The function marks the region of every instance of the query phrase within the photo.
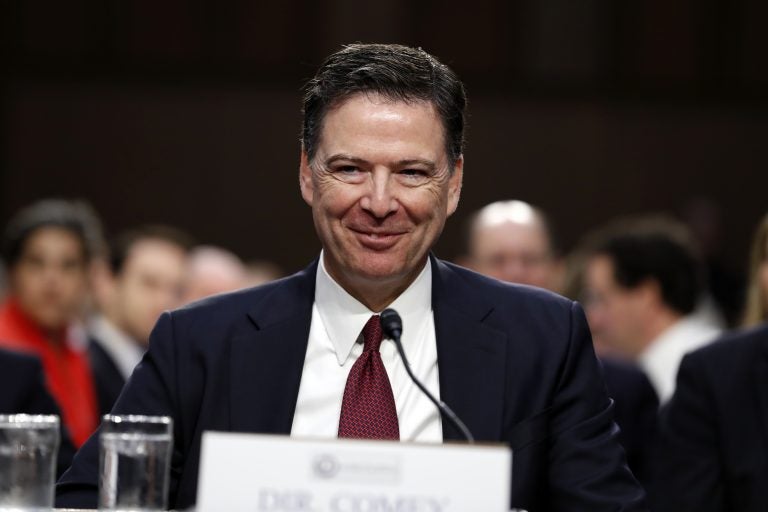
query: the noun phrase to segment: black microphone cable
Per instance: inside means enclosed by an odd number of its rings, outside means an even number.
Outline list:
[[[393,309],[389,308],[380,313],[380,320],[383,333],[395,342],[398,351],[408,374],[411,379],[417,386],[435,405],[441,413],[465,438],[470,443],[474,443],[474,438],[469,430],[448,405],[441,400],[436,399],[422,383],[413,373],[405,353],[401,342],[402,328],[402,321],[399,314]]]

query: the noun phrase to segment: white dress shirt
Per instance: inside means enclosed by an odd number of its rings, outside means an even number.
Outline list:
[[[106,352],[114,362],[123,377],[127,380],[135,367],[141,360],[146,349],[111,322],[103,315],[96,315],[89,323],[89,330],[95,340]]]
[[[688,353],[713,341],[720,333],[719,329],[693,315],[681,319],[666,330],[651,343],[639,356],[638,363],[645,372],[654,388],[661,404],[666,403],[673,395],[675,388],[678,369],[683,357]]]
[[[356,343],[366,322],[375,314],[345,291],[325,270],[322,253],[316,277],[316,286],[309,338],[291,432],[292,437],[337,438],[342,399],[349,371],[363,350],[363,343]],[[419,276],[389,307],[399,312],[403,322],[402,343],[413,372],[435,396],[439,397],[436,337],[431,301],[432,289],[432,271],[429,260]],[[400,439],[404,441],[442,442],[442,428],[438,410],[410,379],[393,341],[386,338],[381,344],[380,353],[392,387],[399,423]]]

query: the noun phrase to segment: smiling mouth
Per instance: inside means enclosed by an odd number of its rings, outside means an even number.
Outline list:
[[[395,232],[391,231],[387,232],[376,232],[351,229],[360,243],[366,248],[373,250],[380,251],[388,249],[394,246],[405,232]]]

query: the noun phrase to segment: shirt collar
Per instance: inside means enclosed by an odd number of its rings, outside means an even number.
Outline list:
[[[349,356],[358,337],[371,315],[381,313],[372,311],[353,297],[327,273],[322,251],[316,277],[315,303],[327,334],[334,348],[339,365],[343,365]],[[409,287],[387,307],[397,310],[403,321],[403,329],[402,342],[405,347],[416,341],[421,326],[432,312],[431,301],[432,275],[431,265],[428,259],[421,272]]]
[[[120,371],[124,378],[128,378],[131,374],[134,368],[140,361],[145,350],[139,343],[119,328],[103,315],[98,315],[91,319],[90,326],[90,330],[95,340],[109,355]]]
[[[638,357],[638,362],[641,368],[645,371],[654,387],[661,403],[666,403],[674,392],[678,367],[681,360],[686,353],[690,352],[712,340],[719,334],[719,330],[702,322],[693,315],[687,315],[670,326],[651,342]]]

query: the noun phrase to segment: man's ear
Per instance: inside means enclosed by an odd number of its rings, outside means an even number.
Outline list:
[[[660,283],[654,278],[648,278],[641,282],[634,290],[635,294],[646,308],[657,308],[663,306],[664,302],[663,294]]]
[[[461,154],[454,165],[453,172],[449,178],[448,202],[448,206],[447,210],[448,216],[452,215],[456,210],[458,206],[461,192],[463,177],[464,158]]]
[[[299,181],[301,194],[306,203],[310,206],[312,206],[314,192],[312,176],[312,171],[306,151],[302,148],[300,160],[300,166]]]

